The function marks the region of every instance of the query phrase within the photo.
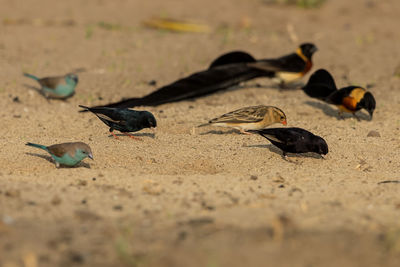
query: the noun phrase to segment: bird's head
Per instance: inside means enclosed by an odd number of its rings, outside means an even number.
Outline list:
[[[304,43],[300,45],[298,49],[298,53],[300,53],[306,57],[307,59],[311,60],[313,54],[318,50],[316,46],[314,44],[310,43]]]
[[[69,84],[75,85],[77,84],[79,80],[77,75],[75,74],[70,74],[72,73],[68,74],[65,77],[65,79],[68,85]]]
[[[321,155],[326,155],[328,152],[328,146],[325,140],[322,138],[318,136],[315,137],[313,144],[313,152],[317,153]]]
[[[157,126],[157,122],[153,114],[149,112],[145,111],[144,110],[142,117],[142,123],[145,129],[146,128],[156,128]]]
[[[368,111],[369,114],[372,120],[374,109],[375,111],[376,103],[376,102],[373,96],[370,92],[366,92],[361,100],[358,105],[362,108],[363,108]]]
[[[82,142],[78,142],[77,145],[75,154],[75,158],[83,159],[87,157],[88,157],[93,160],[93,155],[90,147],[86,144]]]
[[[275,122],[281,123],[286,126],[287,125],[287,121],[285,113],[280,109],[276,107],[274,107],[273,112],[273,117]]]

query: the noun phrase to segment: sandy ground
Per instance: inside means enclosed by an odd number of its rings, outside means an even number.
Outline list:
[[[400,1],[329,0],[321,8],[306,10],[294,6],[268,5],[259,0],[115,1],[0,0],[0,98],[2,126],[0,132],[0,266],[222,266],[400,266],[400,210],[399,183],[377,184],[383,180],[399,180],[400,78],[393,74],[400,63]],[[314,42],[320,50],[314,55],[314,70],[325,67],[335,76],[338,87],[353,84],[368,86],[378,102],[374,119],[359,122],[350,116],[340,121],[335,108],[309,98],[300,90],[280,90],[268,79],[248,82],[241,88],[194,100],[148,108],[157,117],[159,126],[155,137],[149,129],[137,133],[144,141],[133,141],[126,137],[115,140],[108,134],[106,126],[92,115],[78,113],[78,104],[93,105],[145,94],[155,89],[147,83],[156,79],[158,87],[205,68],[218,55],[231,50],[246,50],[258,58],[276,57],[291,52],[303,41]],[[285,111],[289,125],[305,128],[325,138],[330,150],[325,161],[306,155],[291,158],[291,163],[282,159],[280,151],[258,136],[241,135],[229,129],[211,127],[193,128],[211,118],[241,107],[257,104],[276,105]],[[31,88],[36,83],[20,75],[25,71],[42,76],[63,74],[83,67],[76,95],[67,101],[48,101]],[[28,141],[47,145],[70,141],[84,141],[92,147],[95,161],[86,160],[77,167],[56,169],[45,152],[23,145]],[[144,28],[140,22],[156,15],[208,23],[212,32],[202,34],[186,33],[180,34]],[[379,132],[380,137],[366,137],[371,130]],[[295,33],[290,36],[288,29],[293,28]]]

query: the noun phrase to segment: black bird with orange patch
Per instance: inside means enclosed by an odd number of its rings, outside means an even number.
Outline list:
[[[242,51],[235,51],[224,54],[213,61],[208,69],[194,73],[190,75],[158,89],[142,97],[129,98],[118,102],[95,107],[107,107],[130,108],[138,106],[156,106],[168,103],[191,99],[211,94],[238,85],[243,82],[259,77],[274,78],[278,79],[282,85],[292,82],[304,76],[312,68],[312,56],[317,50],[316,45],[309,43],[304,43],[299,46],[296,52],[278,58],[257,60],[251,55]]]
[[[344,112],[350,113],[360,121],[359,117],[355,113],[364,108],[369,114],[372,119],[376,104],[375,99],[372,94],[362,87],[356,86],[350,86],[339,89],[338,90],[333,78],[327,70],[320,69],[313,73],[308,82],[303,88],[303,90],[308,96],[319,99],[329,104],[336,105],[339,109],[339,117]]]

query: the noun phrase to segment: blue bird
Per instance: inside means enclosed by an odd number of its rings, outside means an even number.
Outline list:
[[[80,142],[64,143],[47,146],[42,145],[28,142],[26,145],[42,149],[48,152],[55,161],[56,166],[58,169],[61,165],[70,166],[74,166],[87,157],[93,160],[93,157],[91,149],[86,143]]]
[[[43,78],[39,78],[33,75],[24,72],[24,76],[28,77],[37,81],[41,86],[41,92],[46,98],[61,99],[66,99],[73,96],[75,92],[75,88],[78,83],[78,76],[75,74],[66,74],[65,76],[47,77]]]

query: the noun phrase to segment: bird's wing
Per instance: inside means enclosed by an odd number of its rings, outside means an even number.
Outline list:
[[[263,120],[268,110],[267,107],[263,106],[256,106],[252,107],[248,107],[233,111],[225,114],[221,116],[210,121],[210,123],[223,123],[221,122],[228,123],[253,123],[258,122]]]
[[[56,87],[60,84],[65,84],[65,81],[64,76],[59,76],[61,77],[48,77],[40,79],[39,82],[42,86],[52,89],[56,89]]]
[[[122,119],[121,118],[120,120],[114,119],[110,117],[105,114],[99,113],[95,113],[95,114],[98,118],[104,122],[109,122],[121,125],[126,125],[126,120]]]
[[[122,125],[126,125],[128,119],[133,116],[137,111],[125,109],[121,109],[102,107],[98,107],[100,108],[86,108],[93,113],[101,120],[108,125],[111,125],[108,123],[112,123]]]
[[[261,135],[270,140],[287,145],[293,145],[300,141],[302,139],[304,139],[304,133],[299,131],[295,128],[272,128],[268,129],[264,129],[259,132],[260,134]]]
[[[271,72],[292,72],[297,73],[304,72],[306,67],[306,62],[299,56],[295,53],[275,59],[268,59],[260,60],[256,62],[252,63],[247,63],[248,66],[258,69]]]
[[[47,147],[49,152],[54,155],[58,157],[62,157],[64,154],[68,152],[67,147],[67,146],[60,144],[54,144],[56,145],[52,145],[48,147]]]

